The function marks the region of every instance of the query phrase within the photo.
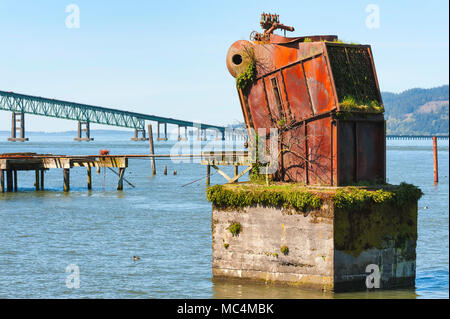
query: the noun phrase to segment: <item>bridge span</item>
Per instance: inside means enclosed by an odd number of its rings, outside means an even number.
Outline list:
[[[0,110],[8,111],[12,112],[12,118],[11,137],[7,139],[13,141],[25,141],[29,139],[25,137],[25,118],[24,114],[30,114],[57,118],[78,121],[78,136],[74,139],[80,141],[84,140],[88,141],[93,139],[90,136],[90,123],[130,128],[135,130],[135,134],[133,140],[146,140],[145,121],[157,122],[157,132],[156,136],[158,140],[167,140],[167,124],[178,125],[178,140],[188,139],[187,127],[193,127],[197,128],[197,139],[206,139],[206,130],[216,130],[216,138],[220,132],[222,139],[225,139],[225,127],[158,116],[139,113],[72,102],[3,91],[0,90]],[[163,125],[164,130],[163,135],[160,134],[160,125]],[[184,128],[184,138],[180,133],[180,128]],[[16,135],[19,130],[19,136]]]

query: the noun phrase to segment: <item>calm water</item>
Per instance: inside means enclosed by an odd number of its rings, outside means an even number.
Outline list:
[[[80,168],[71,170],[71,190],[69,194],[62,193],[62,172],[54,168],[45,174],[46,191],[33,191],[34,172],[18,172],[19,193],[0,194],[0,298],[449,298],[449,150],[447,141],[439,141],[440,184],[433,186],[433,168],[432,145],[431,141],[388,141],[387,158],[387,174],[390,184],[405,181],[420,186],[425,194],[419,203],[419,234],[417,250],[417,270],[416,289],[391,291],[336,294],[308,291],[292,288],[230,283],[213,283],[211,268],[211,206],[205,197],[205,168],[197,163],[175,163],[165,160],[157,161],[158,174],[152,177],[148,159],[131,159],[125,177],[137,187],[132,188],[124,182],[124,192],[115,191],[117,176],[110,171],[93,172],[93,191],[86,191],[86,171]],[[93,133],[95,141],[88,143],[71,142],[74,134],[29,134],[30,141],[25,143],[5,143],[7,133],[0,134],[0,153],[24,151],[59,154],[98,154],[99,149],[106,148],[113,154],[137,154],[148,153],[147,142],[129,142],[130,133],[102,134]],[[66,267],[70,264],[77,264],[80,270],[80,289],[66,288]],[[156,144],[156,153],[169,153],[174,141]],[[216,173],[211,179],[211,183],[223,183],[224,179]],[[163,176],[162,170],[164,165],[168,166],[169,175]],[[132,258],[135,254],[142,259],[135,262]],[[200,178],[198,182],[182,186]]]

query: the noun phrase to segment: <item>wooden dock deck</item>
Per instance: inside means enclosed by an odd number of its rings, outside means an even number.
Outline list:
[[[125,171],[128,166],[128,160],[135,158],[150,158],[152,166],[152,173],[156,174],[154,159],[191,158],[201,158],[201,164],[207,166],[207,186],[210,182],[210,167],[214,168],[230,183],[236,182],[241,177],[250,170],[251,165],[247,151],[240,152],[236,151],[231,152],[227,151],[219,152],[203,152],[200,154],[156,154],[148,154],[142,155],[138,154],[126,155],[62,155],[27,153],[8,153],[0,154],[0,192],[16,192],[18,188],[17,171],[35,171],[35,181],[34,186],[36,190],[44,190],[44,183],[45,171],[52,169],[62,169],[63,175],[63,188],[66,193],[70,190],[70,169],[76,167],[85,167],[87,171],[87,189],[92,189],[92,177],[91,172],[92,168],[99,168],[103,167],[112,169],[117,168],[118,172],[114,171],[118,176],[117,190],[123,190],[123,186]],[[230,177],[219,168],[217,168],[222,165],[234,165],[234,176]],[[245,170],[240,173],[238,171],[238,166],[248,166]]]
[[[87,188],[92,189],[91,169],[103,167],[118,168],[118,172],[119,178],[117,187],[118,191],[123,189],[123,181],[125,170],[128,166],[128,157],[124,155],[109,156],[105,155],[72,156],[47,154],[25,153],[9,153],[5,154],[0,154],[0,191],[5,193],[5,171],[6,173],[6,192],[17,191],[18,186],[17,175],[17,171],[35,171],[35,185],[36,190],[44,190],[44,172],[50,169],[59,168],[63,170],[63,185],[66,192],[70,190],[70,169],[74,167],[86,167],[87,171]]]

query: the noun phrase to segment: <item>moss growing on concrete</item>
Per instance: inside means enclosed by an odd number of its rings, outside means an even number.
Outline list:
[[[343,251],[357,257],[362,251],[373,248],[382,249],[384,244],[393,240],[397,249],[407,249],[408,243],[415,243],[417,236],[417,201],[422,195],[421,190],[413,185],[402,183],[398,186],[387,186],[383,189],[372,191],[351,187],[338,191],[333,197],[335,208],[335,228],[334,237],[336,249]]]
[[[411,202],[417,202],[423,194],[420,189],[413,185],[405,183],[402,183],[398,186],[386,185],[384,188],[376,190],[370,190],[353,187],[349,187],[338,190],[333,197],[333,202],[336,208],[340,209],[355,210],[360,210],[364,208],[368,205],[375,204],[392,203],[398,207],[401,207]]]
[[[291,208],[297,211],[304,212],[311,210],[321,209],[322,203],[322,199],[317,195],[293,184],[287,185],[272,185],[268,186],[253,184],[234,186],[224,185],[215,185],[207,189],[207,199],[213,203],[217,207],[224,209],[228,208],[235,209],[260,205],[268,207],[287,208]]]
[[[289,254],[289,250],[288,246],[283,245],[280,249],[280,250],[284,255],[288,255]]]
[[[241,227],[240,223],[237,222],[233,222],[228,228],[228,229],[232,234],[234,236],[238,236],[241,230]]]

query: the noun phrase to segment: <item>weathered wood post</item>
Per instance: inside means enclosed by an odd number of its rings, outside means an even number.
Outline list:
[[[164,168],[164,175],[167,175],[167,165],[165,165]]]
[[[154,155],[154,147],[152,130],[152,126],[150,123],[148,126],[148,130],[150,149],[150,155],[152,155],[151,159],[152,171],[152,175],[155,175],[156,173],[155,159],[153,155]]]
[[[234,165],[234,177],[238,176],[239,172],[238,167],[238,165]],[[236,179],[235,182],[238,182],[238,179]]]
[[[437,137],[435,136],[433,136],[433,148],[434,166],[434,182],[437,183],[438,183],[438,162],[437,145]]]
[[[14,186],[14,192],[17,192],[18,188],[17,174],[17,170],[13,170],[13,174]]]
[[[64,168],[63,171],[64,188],[64,192],[68,192],[70,189],[70,169],[66,168]]]
[[[4,170],[2,169],[0,169],[0,192],[3,193],[5,192],[5,187],[4,174]]]
[[[39,170],[35,170],[35,190],[38,191],[40,190],[40,183],[39,174]]]
[[[210,165],[208,165],[206,166],[207,172],[206,185],[209,186],[210,184]]]
[[[40,170],[40,189],[43,190],[44,190],[44,174],[45,170],[41,169],[43,170]]]
[[[91,167],[89,163],[88,162],[87,173],[87,186],[88,190],[91,190],[92,188],[92,184]]]
[[[123,182],[125,170],[125,168],[119,168],[119,179],[118,183],[117,190],[123,190]]]
[[[7,181],[7,192],[12,192],[13,190],[13,179],[12,170],[8,169],[6,173]]]

